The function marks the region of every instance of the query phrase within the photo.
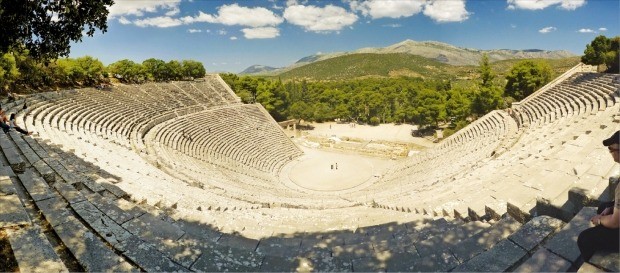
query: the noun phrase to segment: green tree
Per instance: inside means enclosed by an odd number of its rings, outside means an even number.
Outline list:
[[[506,77],[507,81],[505,89],[505,94],[517,100],[521,100],[529,95],[549,82],[552,78],[553,73],[548,63],[543,61],[523,60],[515,64],[511,69]]]
[[[495,76],[490,65],[488,56],[485,52],[485,55],[484,53],[480,62],[479,70],[481,81],[481,86],[484,87],[490,87],[493,83]]]
[[[315,104],[314,104],[312,108],[313,112],[312,118],[313,120],[321,122],[331,120],[333,119],[333,112],[329,105],[325,103],[320,102]]]
[[[454,119],[455,121],[464,120],[470,115],[471,111],[471,101],[466,94],[467,90],[464,88],[454,88],[448,92],[448,98],[446,102],[446,112],[447,116]]]
[[[143,81],[147,79],[147,75],[146,71],[142,65],[127,59],[124,59],[108,65],[108,70],[113,76],[124,82],[131,83],[138,83]]]
[[[202,63],[197,61],[191,60],[184,60],[183,59],[182,64],[183,77],[188,78],[201,78],[205,76],[206,72],[206,71]]]
[[[168,73],[168,69],[166,65],[165,61],[158,59],[154,58],[150,58],[148,59],[143,61],[142,64],[147,74],[149,79],[151,79],[155,81],[164,81],[166,78]]]
[[[598,35],[588,46],[587,44],[585,49],[584,54],[581,59],[585,64],[598,65],[605,64],[606,58],[606,54],[609,50],[611,45],[610,41],[607,37],[603,35]]]
[[[581,61],[586,64],[593,65],[605,65],[608,72],[617,73],[619,68],[618,67],[618,61],[620,54],[619,43],[620,45],[620,36],[617,36],[611,39],[610,39],[603,35],[598,35],[588,46],[587,44],[584,53],[585,54],[581,57]]]
[[[172,60],[167,63],[166,64],[168,74],[167,75],[166,80],[181,80],[183,76],[183,68],[180,62],[175,60]]]
[[[0,90],[8,91],[9,87],[17,80],[20,75],[20,73],[17,67],[16,61],[14,55],[10,53],[7,53],[0,56]]]
[[[346,104],[342,103],[344,104],[338,104],[335,109],[335,116],[340,119],[345,120],[350,120],[351,116],[351,113],[349,109]]]
[[[92,37],[97,28],[103,32],[107,32],[107,17],[109,13],[108,8],[115,2],[111,0],[52,1],[51,1],[1,0],[0,5],[0,53],[6,53],[11,48],[15,48],[24,45],[32,57],[49,60],[68,55],[71,42],[80,42],[84,34]]]
[[[313,117],[313,109],[306,104],[305,102],[301,101],[297,102],[296,102],[290,107],[289,114],[289,118],[308,120],[311,120]]]
[[[479,91],[474,94],[474,98],[471,104],[471,108],[473,113],[479,116],[483,116],[493,110],[501,108],[503,104],[503,93],[501,88],[497,86],[493,86],[489,87],[482,87]]]
[[[81,82],[86,85],[95,85],[103,79],[103,75],[105,68],[102,62],[92,57],[86,56],[75,59],[73,68],[68,73],[76,75],[76,80]]]
[[[274,95],[273,91],[275,88],[273,82],[268,82],[264,81],[258,83],[257,87],[257,91],[256,102],[260,103],[273,117],[276,113],[277,105],[283,103],[278,101],[279,99]]]
[[[418,99],[416,103],[416,115],[414,118],[418,125],[422,126],[431,125],[438,125],[438,121],[444,121],[446,118],[446,109],[445,98],[442,94],[435,90],[429,89],[424,89],[420,91]]]

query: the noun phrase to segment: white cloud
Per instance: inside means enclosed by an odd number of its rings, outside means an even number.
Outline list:
[[[574,10],[586,4],[586,0],[507,0],[508,8],[512,10],[516,9],[539,10],[544,9],[550,6],[560,4],[560,9],[570,10]]]
[[[298,5],[304,5],[309,1],[305,0],[287,0],[286,3],[286,7]]]
[[[182,0],[155,0],[143,1],[121,0],[116,0],[114,4],[109,8],[109,17],[110,19],[125,15],[129,15],[142,16],[146,13],[153,13],[161,11],[165,11],[168,13],[175,11],[178,11],[178,7],[181,1]],[[171,15],[175,15],[175,13]]]
[[[465,0],[453,0],[449,1],[443,0],[432,0],[426,4],[424,8],[424,14],[428,16],[434,20],[438,22],[460,22],[468,19],[470,14],[465,8]]]
[[[555,31],[556,30],[558,29],[555,27],[549,26],[551,27],[546,27],[539,30],[539,33],[543,33],[544,34]]]
[[[233,36],[229,38],[231,39],[229,40],[237,40],[238,38],[234,36]],[[224,64],[226,63],[221,63]]]
[[[586,1],[584,0],[564,0],[563,2],[562,0],[561,8],[567,10],[574,10],[586,4]]]
[[[183,24],[184,23],[180,20],[175,18],[164,16],[158,16],[160,17],[155,17],[143,19],[135,20],[134,23],[136,26],[143,27],[148,27],[150,26],[162,28],[173,27],[178,26]]]
[[[119,22],[120,23],[124,25],[131,24],[131,21],[127,19],[126,18],[121,16],[118,20]]]
[[[278,29],[274,27],[263,27],[259,28],[246,28],[242,29],[243,34],[244,32],[244,37],[247,39],[266,39],[278,37],[280,34]]]
[[[278,10],[283,10],[284,8],[283,6],[279,6],[278,3],[280,1],[276,0],[268,0],[271,4],[272,2],[272,8]]]
[[[607,28],[603,27],[601,27],[600,29],[599,27],[599,31],[604,32],[608,30]]]
[[[510,27],[514,29],[518,27],[517,26],[516,24],[511,24]]]
[[[180,13],[180,10],[178,6],[172,8],[164,14],[166,15],[164,16],[172,16],[176,15]]]
[[[369,16],[375,19],[387,17],[392,18],[409,17],[421,12],[424,4],[426,0],[368,0],[366,1],[351,1],[350,4],[351,9],[355,11],[360,11],[365,16]]]
[[[338,31],[345,27],[352,25],[357,21],[358,17],[353,13],[348,12],[344,8],[332,5],[328,5],[322,8],[314,6],[294,5],[286,8],[283,16],[289,23],[303,27],[305,30],[320,33],[324,33]]]
[[[381,26],[385,27],[398,28],[402,27],[402,25],[400,24],[386,24]]]
[[[218,30],[217,34],[218,33],[220,35],[226,35],[227,33],[227,31],[226,31],[222,29],[223,30]]]
[[[190,33],[200,33],[203,31],[199,29],[188,29],[187,31]]]
[[[283,22],[283,19],[272,12],[271,10],[261,7],[250,8],[246,7],[242,7],[235,3],[235,4],[219,6],[217,15],[212,15],[201,12],[195,17],[188,16],[182,18],[184,23],[204,22],[213,23],[218,23],[226,25],[238,25],[252,27],[256,27],[275,26]]]
[[[580,33],[595,33],[595,31],[591,29],[585,28],[583,28],[577,31]]]
[[[193,17],[191,16],[186,16],[181,18],[181,19],[185,24],[189,24],[198,22],[202,22],[215,23],[217,22],[216,18],[209,14],[204,13],[201,11],[199,11],[198,15]]]

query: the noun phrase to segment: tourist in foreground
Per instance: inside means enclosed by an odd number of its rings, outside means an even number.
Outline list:
[[[603,250],[618,252],[620,248],[620,182],[615,186],[615,197],[613,202],[606,202],[600,205],[597,211],[597,215],[593,216],[590,221],[595,226],[582,231],[578,238],[578,246],[584,261],[588,261],[596,251]],[[603,145],[607,147],[615,162],[620,163],[620,131],[617,131],[614,135],[603,141]]]

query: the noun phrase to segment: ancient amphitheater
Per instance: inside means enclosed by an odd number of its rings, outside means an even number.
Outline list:
[[[2,106],[8,112],[18,112],[19,122],[38,134],[25,137],[15,132],[0,135],[0,231],[6,235],[21,272],[86,271],[549,271],[563,271],[595,267],[618,272],[618,255],[600,253],[582,267],[575,236],[589,225],[587,218],[598,200],[609,199],[609,179],[619,171],[600,141],[620,128],[619,75],[592,73],[589,67],[580,64],[510,109],[490,113],[431,148],[406,159],[395,161],[391,168],[354,188],[319,191],[295,186],[286,178],[305,155],[259,104],[243,104],[218,75],[209,75],[202,81],[116,85],[109,90],[83,89],[39,94]]]

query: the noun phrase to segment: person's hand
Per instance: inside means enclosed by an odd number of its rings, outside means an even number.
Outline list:
[[[608,215],[612,214],[613,210],[613,207],[607,207],[607,208],[603,210],[601,214],[600,214],[601,216]]]
[[[596,226],[600,224],[600,218],[603,216],[601,215],[596,215],[594,216],[590,219],[591,223],[595,225]]]

